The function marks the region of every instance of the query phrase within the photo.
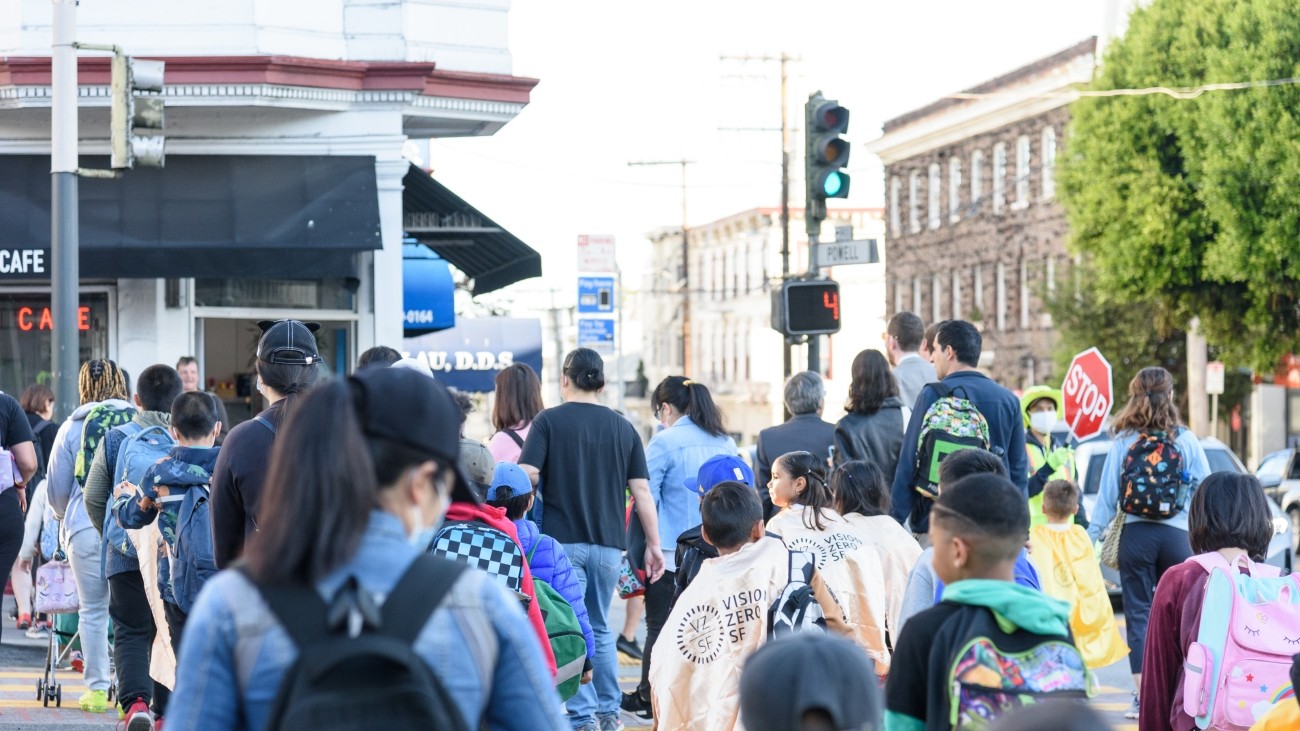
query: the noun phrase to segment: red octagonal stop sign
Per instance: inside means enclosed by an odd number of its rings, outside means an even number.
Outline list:
[[[1113,402],[1112,377],[1111,366],[1095,347],[1074,356],[1067,373],[1063,385],[1064,418],[1074,436],[1081,441],[1101,432],[1106,418],[1110,412]]]

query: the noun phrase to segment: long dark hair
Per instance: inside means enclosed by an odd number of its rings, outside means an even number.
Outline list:
[[[898,385],[886,359],[879,351],[869,349],[861,352],[854,359],[851,369],[851,382],[845,410],[851,413],[862,414],[872,414],[879,410],[886,399],[900,395]]]
[[[842,515],[855,513],[870,517],[888,514],[891,506],[891,495],[883,473],[875,464],[864,461],[850,461],[843,464],[833,472],[830,486],[835,502],[835,510]]]
[[[308,391],[315,383],[319,375],[319,370],[315,364],[305,365],[271,363],[258,359],[255,364],[257,374],[262,383],[283,395],[285,399],[281,407],[284,418],[288,416],[300,395]]]
[[[543,408],[541,386],[538,377],[531,367],[522,363],[515,363],[499,371],[495,379],[495,401],[492,414],[493,425],[499,431],[511,428],[521,423],[526,424],[531,422]]]
[[[707,433],[716,437],[726,434],[723,415],[713,400],[707,387],[683,376],[668,376],[654,390],[651,397],[651,403],[656,412],[664,404],[672,405],[676,411],[690,417],[693,423]]]
[[[1182,422],[1173,394],[1173,377],[1166,369],[1156,366],[1142,369],[1129,384],[1129,400],[1116,417],[1110,431],[1115,434],[1126,431],[1157,431],[1174,432]]]
[[[280,428],[273,447],[259,513],[264,519],[249,543],[244,557],[255,580],[267,583],[314,582],[345,563],[353,556],[368,525],[370,510],[378,506],[379,481],[374,460],[361,429],[347,382],[341,380],[328,383],[304,395]]]
[[[802,518],[806,528],[821,531],[825,530],[821,513],[823,509],[833,509],[834,500],[826,476],[826,461],[806,451],[785,453],[778,460],[791,479],[805,478],[807,486],[798,499],[804,507]]]

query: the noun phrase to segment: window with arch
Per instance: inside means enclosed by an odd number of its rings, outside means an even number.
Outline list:
[[[1041,134],[1042,160],[1042,177],[1041,182],[1043,199],[1050,199],[1054,197],[1055,189],[1054,171],[1057,153],[1055,127],[1049,126],[1044,128]]]
[[[977,150],[971,154],[970,185],[970,203],[973,210],[977,210],[982,204],[981,199],[983,195],[982,184],[984,161],[984,152]]]
[[[909,176],[909,199],[908,203],[909,213],[909,229],[910,233],[919,233],[921,229],[919,208],[920,188],[920,176],[918,171],[912,171]]]
[[[995,214],[1002,214],[1006,201],[1006,195],[1005,186],[1007,169],[1006,150],[1006,144],[999,142],[994,147],[993,154],[992,209]]]
[[[948,202],[950,222],[955,223],[960,220],[960,198],[962,183],[962,171],[960,158],[953,156],[949,161],[949,173]]]
[[[889,203],[890,211],[890,227],[892,235],[899,235],[901,232],[901,181],[897,175],[891,177],[890,184],[890,199]]]
[[[939,228],[941,224],[941,213],[940,209],[941,197],[941,166],[937,163],[930,163],[928,170],[928,180],[927,184],[928,202],[927,208],[928,226],[931,230]]]

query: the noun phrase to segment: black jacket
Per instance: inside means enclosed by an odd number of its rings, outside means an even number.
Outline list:
[[[794,415],[783,424],[762,430],[758,437],[755,469],[756,485],[764,504],[765,520],[771,518],[776,512],[771,503],[766,487],[771,478],[771,463],[786,453],[798,451],[807,451],[829,461],[830,449],[834,442],[835,425],[825,421],[816,413]]]
[[[212,522],[214,557],[218,568],[226,568],[241,555],[245,542],[257,529],[257,514],[275,436],[271,430],[257,420],[249,420],[233,428],[222,445],[212,477],[210,504],[210,513]],[[263,411],[260,415],[278,429],[283,421],[283,400]]]
[[[714,547],[703,540],[701,526],[698,525],[685,531],[679,535],[676,541],[675,557],[677,568],[674,580],[675,584],[673,604],[694,578],[705,560],[718,557],[719,553]]]
[[[895,472],[906,426],[902,417],[903,403],[899,397],[890,397],[884,401],[880,409],[870,414],[848,413],[836,424],[834,463],[836,467],[850,461],[860,460],[872,463],[881,469],[887,480],[891,480]]]

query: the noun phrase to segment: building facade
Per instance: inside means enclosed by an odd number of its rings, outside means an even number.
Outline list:
[[[203,384],[224,398],[236,422],[260,409],[249,376],[259,320],[292,317],[321,321],[320,343],[325,367],[338,374],[350,370],[360,352],[378,343],[400,347],[409,319],[403,286],[403,240],[422,243],[458,269],[476,294],[540,274],[540,257],[429,175],[428,139],[492,134],[522,111],[537,80],[512,76],[508,43],[508,0],[252,0],[237,5],[106,1],[80,5],[77,38],[82,42],[119,45],[132,56],[165,60],[167,167],[129,170],[117,180],[80,180],[82,357],[111,357],[133,374],[151,364],[197,355]],[[51,4],[21,0],[0,1],[0,233],[0,249],[18,253],[25,266],[0,279],[0,388],[13,392],[48,376],[51,331],[66,324],[41,320],[50,300]],[[82,50],[78,67],[81,166],[108,168],[109,64],[105,54]]]
[[[651,243],[648,264],[642,275],[636,308],[643,322],[655,324],[644,329],[642,344],[644,371],[650,389],[667,376],[685,374],[709,387],[726,416],[728,428],[742,444],[753,444],[759,430],[781,422],[784,377],[783,336],[771,328],[772,289],[782,280],[780,208],[756,208],[688,229],[689,270],[683,279],[681,227],[659,229],[647,235]],[[822,271],[841,284],[842,332],[823,339],[823,373],[828,379],[827,418],[834,418],[849,384],[848,364],[861,347],[880,347],[884,320],[874,304],[882,301],[883,264],[864,264]],[[837,228],[847,227],[854,238],[875,238],[884,250],[882,209],[831,209],[823,230],[822,241],[834,240]],[[790,209],[790,271],[797,273],[808,269],[808,248],[802,209]],[[792,347],[793,371],[805,370],[807,360],[805,345]],[[688,321],[683,328],[683,310],[689,296]],[[648,414],[643,423],[654,424]]]
[[[885,122],[882,137],[868,145],[884,162],[887,220],[892,245],[888,261],[886,307],[890,313],[912,310],[927,322],[965,318],[981,328],[985,344],[981,367],[1008,387],[1019,388],[1060,379],[1053,371],[1054,333],[1044,302],[1066,278],[1071,260],[1066,250],[1067,222],[1055,196],[1055,165],[1069,118],[1067,106],[1073,86],[1091,80],[1097,39],[1089,40],[955,95]]]

